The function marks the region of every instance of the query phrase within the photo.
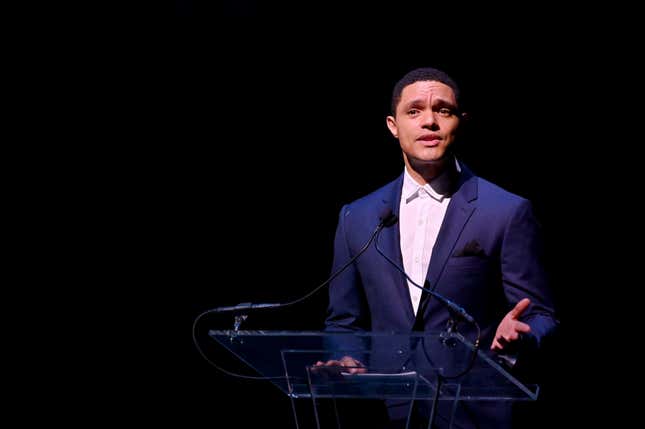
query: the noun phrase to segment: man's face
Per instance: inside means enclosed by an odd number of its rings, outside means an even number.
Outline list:
[[[387,125],[394,137],[398,139],[403,152],[406,164],[424,164],[442,162],[450,145],[455,141],[460,119],[457,112],[457,104],[454,92],[449,86],[437,81],[419,81],[405,87],[402,91],[400,100],[396,108],[395,116],[387,116]]]

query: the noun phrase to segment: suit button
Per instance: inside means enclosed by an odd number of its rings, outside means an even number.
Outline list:
[[[395,352],[399,355],[402,355],[404,353],[403,350],[399,349]]]

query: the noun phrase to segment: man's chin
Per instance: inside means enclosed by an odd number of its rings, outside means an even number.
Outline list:
[[[447,160],[451,158],[451,157],[448,153],[444,153],[444,154],[438,157],[419,158],[415,158],[412,162],[418,165],[428,165],[439,166],[444,164]]]

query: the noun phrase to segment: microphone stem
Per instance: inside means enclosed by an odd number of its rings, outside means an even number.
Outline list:
[[[239,314],[241,315],[236,315],[234,318],[234,333],[238,334],[241,323],[248,318],[248,315],[244,314]]]
[[[474,318],[470,315],[462,308],[442,295],[430,289],[431,288],[422,287],[409,277],[409,275],[381,250],[379,246],[379,242],[380,230],[376,233],[375,242],[375,247],[379,254],[382,256],[402,274],[413,285],[439,300],[448,310],[451,317],[447,328],[447,332],[449,335],[456,332],[457,319],[463,319],[474,325],[477,331],[477,336],[475,342],[475,350],[478,350],[481,333],[480,327]]]

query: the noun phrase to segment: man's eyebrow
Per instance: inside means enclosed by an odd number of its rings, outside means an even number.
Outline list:
[[[458,110],[457,105],[448,100],[439,98],[434,98],[432,108],[441,108],[445,107],[449,108],[453,110]],[[421,106],[425,106],[426,99],[422,98],[416,98],[403,103],[403,107],[406,109],[413,107]]]
[[[442,108],[446,107],[451,109],[453,110],[457,110],[458,108],[456,104],[444,99],[436,99],[436,101],[433,105],[433,107],[437,108]]]
[[[416,106],[421,106],[425,104],[425,99],[421,98],[416,98],[418,99],[414,99],[404,102],[403,105],[406,108],[408,108]]]

